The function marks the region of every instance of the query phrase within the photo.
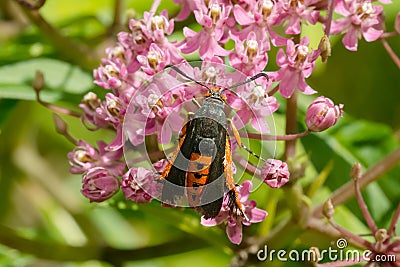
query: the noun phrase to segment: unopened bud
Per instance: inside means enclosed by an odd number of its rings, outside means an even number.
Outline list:
[[[64,135],[67,133],[68,133],[67,125],[64,120],[60,119],[62,118],[56,114],[53,114],[53,117],[57,133]]]
[[[358,180],[362,177],[361,166],[362,165],[358,162],[356,162],[353,166],[352,171],[351,169],[350,175],[353,179]]]
[[[334,105],[334,103],[328,98],[322,96],[315,99],[310,105],[307,110],[306,117],[305,121],[307,126],[310,131],[317,132],[323,131],[332,126],[336,124],[338,118],[342,116],[342,112],[343,106],[342,104],[338,105]]]
[[[375,234],[375,240],[379,243],[383,243],[388,237],[387,230],[385,229],[378,229]]]
[[[331,219],[333,217],[334,213],[334,207],[332,203],[331,199],[329,199],[324,203],[323,210],[323,215],[329,219]]]
[[[321,55],[322,62],[326,62],[329,56],[331,56],[331,46],[329,38],[325,35],[321,38],[318,48],[321,52],[320,57]]]
[[[36,92],[40,92],[43,89],[44,85],[44,76],[42,72],[38,70],[37,70],[35,74],[35,77],[33,83],[32,81],[32,86]]]

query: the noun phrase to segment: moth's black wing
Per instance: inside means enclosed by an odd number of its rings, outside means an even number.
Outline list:
[[[163,185],[161,201],[165,203],[175,204],[177,198],[183,196],[185,187],[186,173],[188,169],[188,165],[192,148],[193,139],[194,131],[194,126],[193,121],[189,121],[186,126],[186,135],[180,138],[185,138],[174,161],[170,171],[166,177]]]
[[[207,185],[206,185],[201,197],[201,203],[205,203],[198,207],[197,209],[206,219],[211,218],[215,218],[218,214],[222,207],[225,185],[224,162],[225,158],[226,136],[227,133],[225,128],[222,125],[218,124],[215,126],[218,127],[218,135],[213,138],[215,145],[217,149],[215,156],[210,166],[208,181]]]

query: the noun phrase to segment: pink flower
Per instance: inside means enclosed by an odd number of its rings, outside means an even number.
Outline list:
[[[310,131],[319,132],[325,130],[330,127],[333,126],[342,115],[343,104],[338,105],[334,105],[334,103],[328,98],[323,97],[325,96],[320,96],[313,101],[309,106],[307,110],[306,117],[305,121],[307,126]]]
[[[165,66],[171,63],[170,59],[169,54],[168,54],[154,43],[152,43],[148,52],[147,55],[138,55],[137,58],[139,62],[142,66],[142,70],[149,76],[149,78],[158,72],[164,70]]]
[[[145,203],[149,202],[154,198],[160,195],[161,191],[161,184],[157,182],[155,173],[154,172],[141,167],[137,168],[131,168],[127,173],[123,175],[121,184],[121,188],[126,199],[128,199],[137,203]]]
[[[272,30],[271,26],[275,19],[276,13],[276,6],[273,1],[269,0],[263,0],[254,5],[252,10],[246,11],[243,7],[239,5],[235,5],[233,9],[234,17],[238,24],[242,25],[242,30],[238,32],[234,32],[231,34],[237,35],[241,41],[247,38],[250,32],[254,32],[258,41],[262,43],[263,48],[267,51],[271,50],[270,49],[270,39],[274,46],[282,46],[286,44],[287,39],[279,36]]]
[[[76,174],[81,174],[95,167],[103,167],[108,169],[110,173],[116,176],[121,176],[126,165],[121,160],[123,152],[122,150],[112,151],[107,151],[105,148],[108,146],[103,142],[98,140],[98,144],[99,150],[96,149],[86,142],[82,140],[80,140],[77,146],[67,155],[71,166],[70,172]]]
[[[285,21],[288,21],[285,32],[287,34],[300,34],[301,30],[301,23],[305,23],[310,22],[313,26],[318,21],[319,11],[315,10],[312,5],[319,1],[312,0],[298,1],[289,0],[281,0],[277,2],[277,10],[274,25],[279,25]]]
[[[258,41],[254,32],[250,32],[246,40],[244,42],[234,36],[231,38],[235,40],[235,52],[231,52],[229,56],[230,62],[233,67],[240,71],[249,76],[253,76],[260,72],[264,69],[268,62],[268,57],[263,43]],[[244,43],[246,41],[246,46]]]
[[[174,19],[168,20],[168,13],[166,10],[162,10],[159,15],[152,15],[151,13],[147,12],[144,13],[144,21],[142,26],[142,32],[164,52],[166,58],[162,58],[164,62],[168,62],[165,64],[177,64],[185,60],[178,52],[177,44],[169,42],[168,38],[165,36],[171,34],[174,29]],[[150,47],[151,50],[151,44]]]
[[[99,115],[96,111],[101,105],[101,101],[95,93],[91,92],[89,92],[83,97],[82,102],[79,106],[83,111],[82,118],[83,122],[88,122],[98,128],[100,128],[108,126],[108,122],[103,117]]]
[[[99,159],[99,152],[88,143],[82,140],[79,140],[78,145],[74,147],[73,151],[69,152],[67,156],[69,160],[69,163],[71,166],[70,172],[74,174],[81,174],[87,171],[95,166],[95,162]]]
[[[277,65],[281,68],[275,73],[269,74],[274,81],[280,81],[279,88],[281,95],[286,98],[289,98],[293,93],[296,88],[305,94],[312,94],[316,92],[305,82],[305,78],[308,78],[311,74],[315,65],[315,61],[318,57],[320,52],[317,50],[309,53],[309,40],[307,36],[302,38],[299,44],[295,44],[292,40],[287,40],[286,56],[282,48],[277,53],[276,59]]]
[[[232,100],[235,98],[233,94],[227,101],[232,108],[239,109],[236,113],[233,118],[233,122],[238,129],[242,128],[250,121],[253,128],[259,132],[265,133],[270,131],[270,129],[267,123],[266,118],[267,115],[271,114],[277,110],[279,106],[275,97],[267,95],[267,88],[271,87],[271,82],[263,78],[263,81],[258,84],[252,83],[245,85],[243,89],[238,89],[237,94],[240,98],[236,98],[233,102]]]
[[[110,174],[108,170],[102,167],[97,167],[90,169],[87,173],[83,178],[83,183],[81,193],[92,202],[101,202],[108,199],[114,195],[119,189],[119,182],[117,178],[111,174]]]
[[[157,134],[159,142],[163,144],[168,144],[171,140],[173,130],[178,133],[181,128],[184,120],[179,114],[181,107],[181,100],[178,99],[174,100],[171,89],[163,93],[160,91],[168,88],[159,87],[155,81],[149,85],[141,94],[135,95],[130,106],[133,110],[129,112],[127,116],[125,116],[125,124],[126,132],[132,144],[135,145],[141,144],[144,140],[144,135]]]
[[[252,184],[250,180],[245,180],[239,188],[239,199],[243,206],[245,215],[249,219],[247,220],[231,211],[230,205],[229,200],[230,202],[229,196],[225,195],[222,207],[220,212],[215,218],[211,219],[205,219],[204,216],[201,219],[201,224],[205,226],[214,226],[222,223],[226,221],[227,222],[226,231],[228,237],[232,243],[236,244],[240,244],[242,240],[242,225],[249,226],[253,223],[257,223],[263,221],[268,214],[266,211],[256,208],[256,201],[252,200],[248,200],[249,195],[252,188]]]
[[[200,1],[196,0],[173,0],[174,3],[178,5],[183,5],[183,6],[180,11],[180,12],[176,17],[175,19],[178,21],[182,21],[186,19],[190,14],[192,11],[196,10],[200,10],[204,5],[201,4]]]
[[[384,31],[383,30],[382,6],[374,5],[368,0],[353,0],[349,1],[341,0],[335,1],[335,11],[345,17],[332,21],[330,33],[333,34],[345,33],[344,38],[341,40],[346,48],[351,51],[357,51],[358,41],[362,35],[367,42],[371,42],[376,40],[381,36]]]
[[[225,31],[224,26],[228,18],[230,11],[230,7],[210,2],[207,12],[200,10],[194,10],[195,17],[198,23],[203,26],[201,31],[197,33],[186,27],[183,30],[185,36],[187,40],[181,49],[182,53],[188,54],[193,52],[198,49],[199,49],[200,58],[204,60],[209,59],[215,56],[226,56],[230,53],[219,45],[220,42],[222,42]]]
[[[273,159],[268,159],[263,166],[261,171],[263,182],[273,188],[279,188],[285,184],[289,181],[290,174],[286,162],[283,162],[279,160]]]

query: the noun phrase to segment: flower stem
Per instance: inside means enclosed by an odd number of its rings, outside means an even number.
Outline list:
[[[286,118],[286,134],[294,134],[296,133],[298,129],[297,124],[297,98],[298,100],[297,94],[297,90],[295,90],[291,97],[287,99]],[[296,140],[287,140],[286,142],[285,153],[285,160],[295,157],[296,151]]]
[[[151,7],[150,12],[151,14],[155,14],[155,13],[157,10],[160,4],[161,0],[154,0],[154,1]]]
[[[374,248],[373,244],[365,240],[359,236],[353,233],[341,226],[335,223],[331,217],[328,221],[329,221],[329,224],[341,233],[346,237],[365,247],[366,248],[373,250]]]
[[[327,37],[329,38],[330,34],[330,31],[332,19],[334,7],[334,4],[335,0],[328,0],[328,4],[327,17],[326,21],[325,28],[324,32]]]
[[[388,236],[392,236],[394,233],[398,220],[400,216],[400,203],[397,207],[396,211],[394,215],[390,225],[388,229]]]
[[[357,201],[361,211],[366,221],[368,226],[374,235],[377,230],[377,228],[368,209],[368,208],[364,201],[363,197],[362,197],[359,183],[359,179],[354,179],[354,187]]]
[[[386,40],[387,39],[382,38],[380,39],[382,44],[393,61],[397,66],[400,70],[400,60],[399,58],[393,50],[389,44]]]
[[[244,138],[248,138],[262,140],[266,140],[285,141],[290,141],[295,140],[308,135],[310,133],[308,130],[304,131],[305,132],[295,134],[279,135],[270,135],[255,133],[251,133],[241,134],[241,137]]]

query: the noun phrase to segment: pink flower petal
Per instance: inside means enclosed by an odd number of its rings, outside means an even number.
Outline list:
[[[227,226],[226,231],[227,234],[230,240],[233,244],[237,244],[237,245],[241,243],[242,239],[242,224],[240,223],[236,223],[236,225],[232,227]]]
[[[293,72],[288,69],[283,69],[279,70],[281,78],[281,81],[279,85],[279,90],[282,96],[286,98],[289,98],[293,93],[296,88],[297,82],[298,84],[299,75]]]
[[[238,110],[234,116],[232,120],[237,129],[241,129],[249,122],[251,114],[247,109],[241,109],[243,110]]]
[[[310,95],[316,93],[316,91],[307,84],[304,78],[300,78],[298,82],[298,89],[302,92],[307,95]]]
[[[358,31],[353,27],[351,27],[347,33],[345,35],[342,40],[342,42],[347,49],[351,51],[357,51],[358,43]]]
[[[382,35],[383,31],[384,30],[379,30],[373,28],[373,27],[369,27],[364,31],[362,32],[364,39],[368,42],[372,42],[376,40]]]
[[[248,216],[252,224],[253,223],[257,223],[262,221],[267,217],[268,213],[267,211],[257,208],[253,208]]]
[[[254,23],[254,19],[250,17],[250,16],[241,6],[237,5],[235,5],[233,9],[233,13],[236,21],[241,25],[243,26],[248,25],[252,23]]]
[[[348,28],[351,24],[351,20],[348,18],[342,18],[332,21],[330,32],[330,34],[337,34],[341,33],[344,29]]]
[[[270,128],[264,115],[260,117],[253,117],[251,123],[252,127],[257,131],[261,133],[268,133],[270,132]]]

